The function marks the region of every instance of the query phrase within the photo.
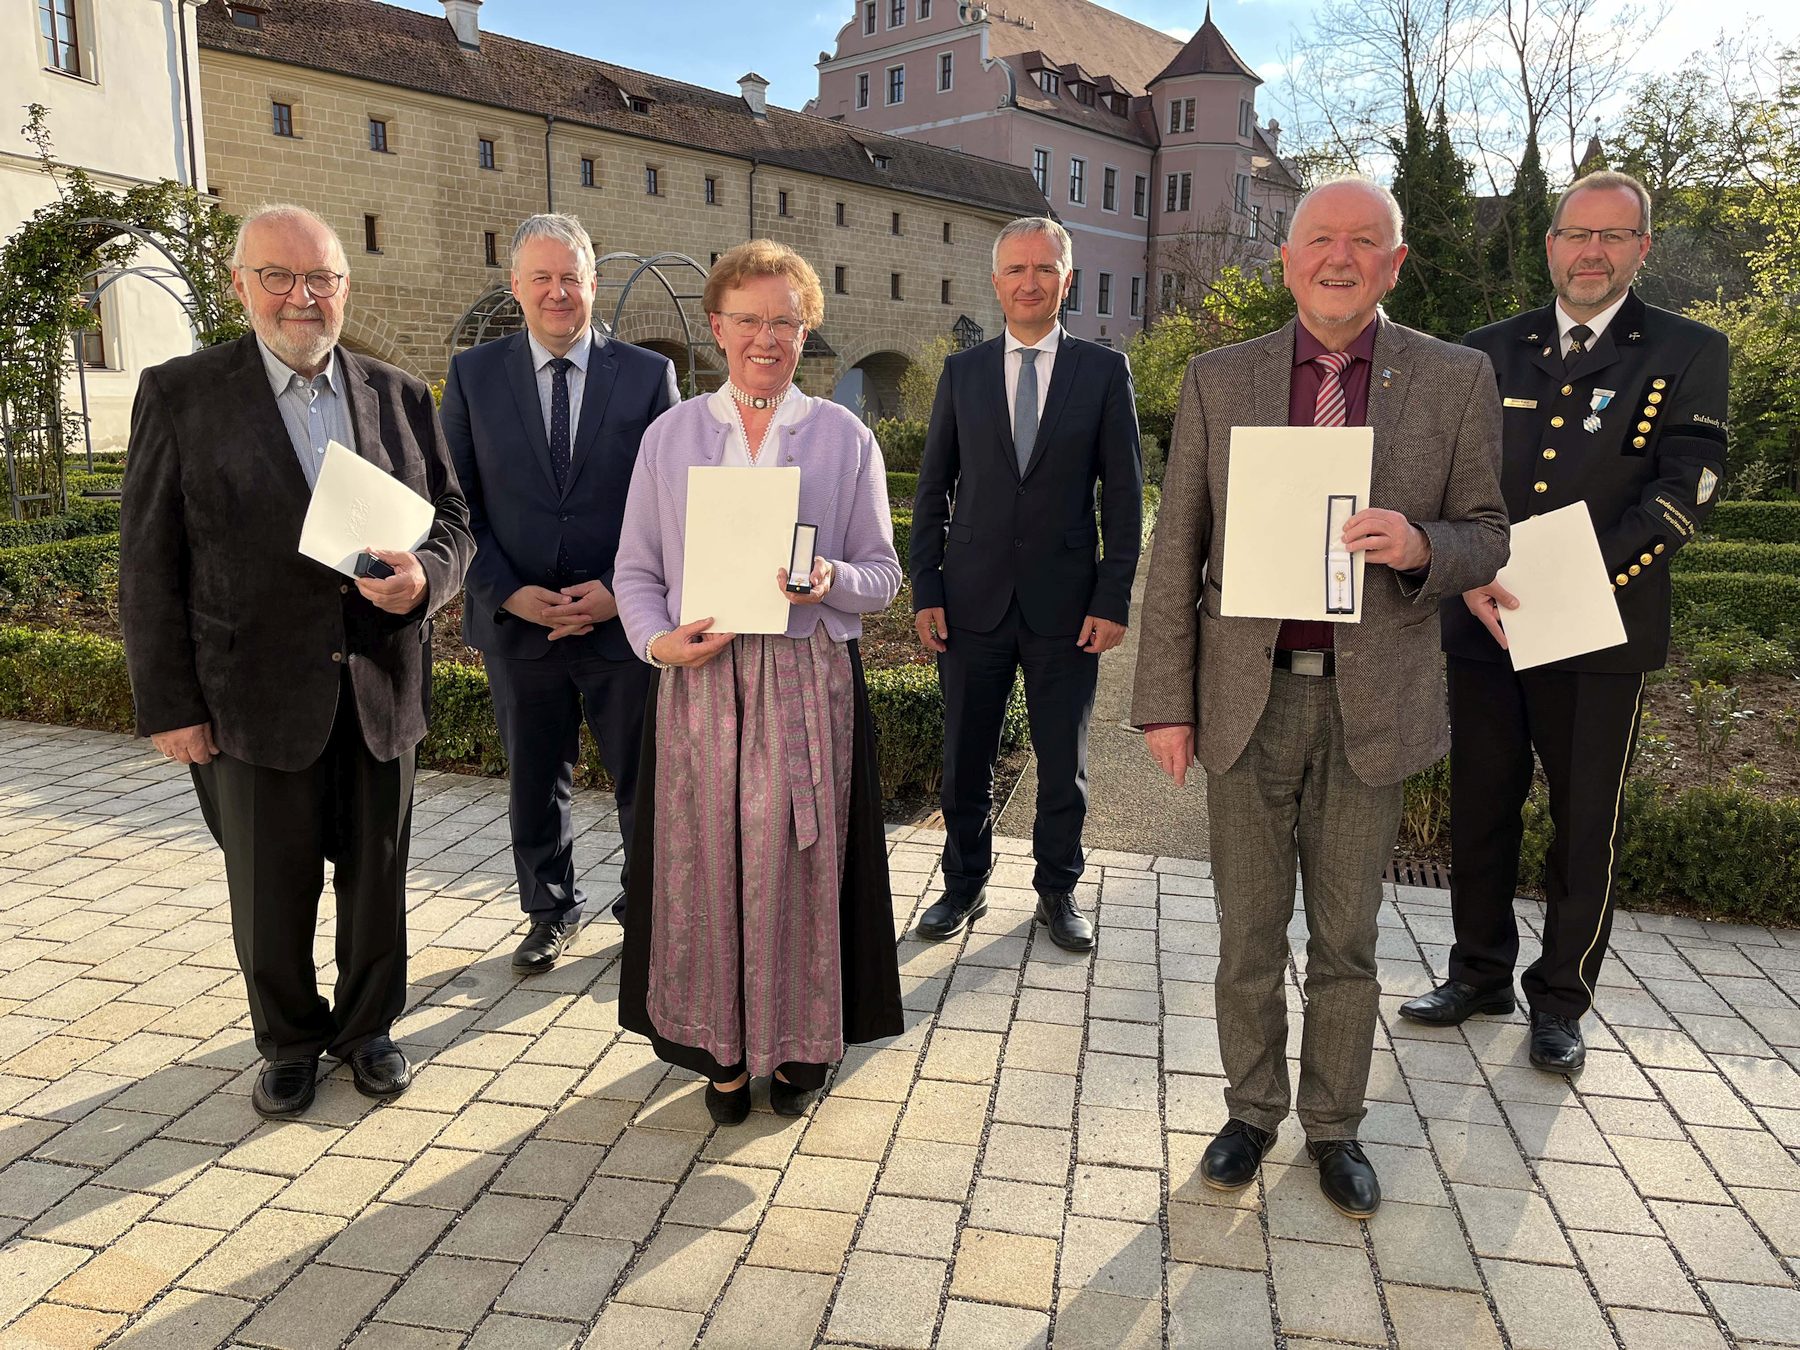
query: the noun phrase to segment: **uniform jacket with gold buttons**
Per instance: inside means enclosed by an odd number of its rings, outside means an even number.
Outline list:
[[[1671,312],[1647,305],[1632,291],[1591,348],[1565,371],[1554,305],[1475,330],[1462,340],[1491,357],[1503,403],[1504,439],[1502,485],[1510,520],[1519,521],[1582,501],[1590,511],[1627,634],[1626,643],[1557,663],[1547,669],[1633,673],[1657,669],[1666,663],[1670,621],[1669,565],[1674,552],[1697,535],[1722,490],[1727,441],[1728,340],[1723,333]],[[1454,656],[1502,662],[1505,654],[1457,596],[1443,602],[1443,650]]]

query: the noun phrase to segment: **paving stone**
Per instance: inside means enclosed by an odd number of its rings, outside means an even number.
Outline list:
[[[8,1350],[69,1350],[102,1345],[126,1322],[122,1314],[76,1308],[50,1303],[38,1303],[0,1332],[0,1346]]]
[[[1734,1189],[1733,1194],[1778,1252],[1787,1257],[1800,1258],[1800,1193],[1743,1187]]]
[[[665,1224],[652,1240],[620,1290],[620,1298],[630,1303],[704,1313],[713,1303],[745,1249],[748,1240],[744,1234],[711,1231]]]
[[[497,1296],[514,1274],[517,1267],[507,1263],[431,1255],[410,1274],[378,1314],[380,1320],[419,1327],[468,1332],[485,1316]]]
[[[583,1329],[579,1324],[530,1318],[495,1312],[483,1320],[468,1344],[468,1350],[571,1350],[582,1339]]]
[[[682,1179],[704,1142],[703,1137],[683,1132],[634,1128],[625,1131],[608,1152],[599,1169],[604,1174],[643,1180],[673,1182]]]
[[[1434,1286],[1440,1289],[1480,1291],[1480,1283],[1463,1234],[1451,1209],[1384,1202],[1375,1220],[1368,1223],[1376,1260],[1384,1281]],[[1497,1230],[1504,1221],[1492,1213],[1484,1216],[1492,1226],[1483,1245],[1507,1245]],[[1541,1221],[1550,1223],[1547,1209],[1541,1213]],[[1459,1202],[1466,1192],[1461,1188],[1455,1188]]]
[[[349,1218],[360,1212],[389,1186],[402,1169],[400,1163],[327,1154],[278,1193],[272,1202],[278,1207],[306,1212],[326,1213]]]
[[[1402,1346],[1441,1344],[1456,1346],[1468,1350],[1500,1350],[1502,1342],[1488,1305],[1479,1293],[1415,1287],[1400,1283],[1384,1283],[1384,1291],[1398,1342]]]
[[[636,1244],[647,1238],[675,1190],[673,1184],[599,1176],[594,1176],[562,1223],[564,1231],[587,1236],[619,1238]]]
[[[1800,1291],[1787,1288],[1705,1281],[1702,1286],[1728,1329],[1740,1342],[1752,1340],[1788,1345],[1800,1344]]]
[[[748,1231],[755,1226],[781,1177],[780,1173],[770,1169],[737,1167],[727,1164],[705,1163],[696,1167],[679,1188],[666,1217],[668,1222],[733,1231]]]
[[[703,1321],[702,1315],[671,1310],[646,1308],[615,1302],[600,1317],[593,1331],[582,1344],[584,1350],[691,1350]]]
[[[1169,1205],[1167,1221],[1170,1256],[1172,1260],[1262,1272],[1268,1261],[1261,1223],[1256,1212],[1227,1207],[1175,1202]]]
[[[1072,1142],[1071,1132],[1010,1124],[996,1124],[989,1130],[982,1165],[983,1174],[1009,1179],[1048,1184],[1063,1184],[1067,1179]]]
[[[1046,1073],[1032,1070],[1008,1068],[1001,1072],[993,1110],[993,1120],[1054,1128],[1067,1128],[1072,1125],[1077,1081],[1072,1074]]]
[[[1650,1202],[1652,1211],[1687,1266],[1701,1279],[1726,1279],[1737,1282],[1784,1284],[1791,1280],[1744,1215],[1733,1207],[1658,1200]]]
[[[1516,1350],[1605,1350],[1615,1344],[1597,1305],[1576,1271],[1485,1259],[1481,1263],[1503,1324]]]
[[[1701,1313],[1705,1311],[1662,1239],[1628,1234],[1577,1231],[1570,1236],[1602,1302],[1609,1304],[1621,1304],[1667,1311]]]
[[[1274,1239],[1270,1243],[1277,1306],[1285,1332],[1366,1342],[1386,1339],[1368,1256],[1360,1249]]]
[[[482,1197],[462,1215],[438,1245],[438,1251],[446,1254],[515,1262],[524,1261],[562,1216],[563,1205],[557,1201],[491,1194]]]
[[[963,1347],[967,1350],[1044,1350],[1048,1343],[1050,1322],[1048,1316],[1031,1310],[965,1302],[953,1298],[945,1307],[939,1345]]]
[[[738,1271],[713,1317],[701,1343],[703,1350],[804,1350],[813,1345],[834,1284],[827,1276],[746,1265]]]
[[[90,1258],[90,1253],[79,1248],[43,1241],[8,1242],[0,1248],[0,1320],[15,1318]]]
[[[827,1335],[837,1339],[895,1347],[899,1350],[930,1350],[946,1273],[944,1262],[868,1252],[852,1253],[827,1326]]]
[[[864,1217],[860,1245],[865,1249],[894,1254],[943,1259],[948,1259],[954,1254],[957,1231],[962,1212],[961,1207],[952,1203],[878,1194],[869,1206]]]
[[[1075,1170],[1071,1201],[1073,1213],[1103,1218],[1154,1222],[1162,1204],[1162,1179],[1156,1172],[1079,1163]]]
[[[1546,1161],[1538,1166],[1540,1181],[1567,1227],[1654,1235],[1659,1231],[1622,1170]]]
[[[282,1177],[216,1166],[203,1172],[157,1208],[153,1214],[157,1221],[226,1230],[235,1230],[287,1185]]]
[[[158,1201],[154,1196],[90,1184],[77,1189],[25,1229],[26,1236],[50,1241],[101,1247],[112,1243],[153,1209]]]
[[[265,1210],[255,1215],[228,1236],[182,1279],[184,1284],[203,1291],[258,1299],[272,1292],[345,1226],[344,1220],[335,1216]]]
[[[303,1269],[279,1294],[256,1315],[241,1334],[250,1343],[285,1350],[336,1350],[397,1283],[392,1275],[315,1265]]]
[[[878,1186],[881,1192],[961,1202],[967,1198],[973,1178],[977,1152],[975,1147],[897,1138],[881,1171]]]
[[[1055,1239],[1061,1236],[1069,1194],[1060,1187],[1008,1181],[989,1177],[978,1178],[969,1209],[969,1223],[976,1227]]]
[[[1627,1308],[1613,1308],[1610,1312],[1625,1350],[1725,1350],[1726,1341],[1712,1319]]]
[[[619,1275],[635,1254],[635,1248],[622,1241],[553,1233],[543,1238],[499,1296],[495,1306],[500,1311],[585,1323],[598,1313]]]
[[[850,1213],[809,1210],[775,1205],[767,1211],[746,1259],[747,1264],[836,1276],[842,1267],[858,1223],[858,1215]]]
[[[402,1274],[408,1271],[456,1217],[446,1210],[422,1206],[375,1203],[358,1216],[322,1249],[318,1259],[327,1263],[369,1271]]]
[[[1535,1183],[1506,1129],[1496,1126],[1454,1121],[1428,1121],[1426,1129],[1445,1176],[1453,1181],[1485,1186],[1528,1190],[1534,1189]]]
[[[860,1213],[866,1205],[877,1175],[877,1165],[872,1162],[832,1158],[814,1158],[799,1154],[787,1169],[775,1195],[776,1203],[791,1207]]]
[[[460,1150],[428,1147],[402,1169],[381,1198],[394,1203],[427,1205],[447,1209],[467,1208],[501,1165],[501,1159],[493,1155]],[[390,1114],[392,1108],[384,1108],[380,1115]]]
[[[1275,1344],[1270,1303],[1263,1274],[1193,1265],[1173,1264],[1168,1274],[1169,1344],[1201,1350],[1243,1350]],[[1062,1345],[1062,1328],[1058,1324],[1058,1345]]]
[[[1158,1226],[1071,1215],[1065,1225],[1059,1280],[1064,1290],[1087,1289],[1131,1298],[1160,1299],[1162,1280],[1162,1238]]]
[[[255,1311],[255,1305],[247,1301],[182,1289],[172,1291],[122,1333],[114,1345],[135,1350],[193,1350],[199,1346],[222,1345],[228,1341],[233,1331]]]
[[[1484,1258],[1503,1258],[1521,1261],[1570,1266],[1574,1264],[1573,1254],[1547,1201],[1533,1192],[1452,1185],[1453,1196],[1469,1233],[1469,1243],[1475,1253]]]
[[[91,1172],[81,1168],[57,1165],[30,1160],[20,1160],[0,1171],[0,1215],[26,1219],[35,1218],[51,1208],[91,1177]]]
[[[802,1153],[807,1154],[878,1161],[885,1155],[889,1138],[900,1115],[900,1107],[896,1104],[852,1098],[827,1097],[820,1101],[799,1146]],[[947,1084],[932,1085],[920,1084],[912,1096],[916,1105],[920,1093],[929,1087],[948,1088]]]
[[[1159,1300],[1129,1298],[1085,1288],[1062,1292],[1054,1316],[1057,1350],[1151,1350],[1162,1345],[1162,1308]],[[1183,1345],[1198,1345],[1198,1340],[1182,1340]]]

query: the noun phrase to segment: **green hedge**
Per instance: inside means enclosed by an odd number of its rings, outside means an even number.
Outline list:
[[[886,469],[891,472],[912,473],[916,474],[920,466],[927,427],[926,422],[895,419],[881,419],[876,422],[872,429],[881,448]]]
[[[119,530],[119,504],[115,501],[93,501],[72,497],[69,510],[60,514],[22,521],[0,520],[0,550],[115,532]]]
[[[1800,577],[1800,543],[1769,543],[1729,540],[1703,540],[1685,546],[1674,555],[1672,569],[1676,572],[1737,573],[1757,573]]]
[[[907,571],[913,512],[909,509],[893,509],[892,516],[894,546],[904,575]]]
[[[0,612],[12,605],[38,604],[77,594],[92,595],[107,593],[116,582],[116,571],[119,561],[119,535],[115,533],[0,549]]]
[[[1765,637],[1777,637],[1784,628],[1800,627],[1800,577],[1740,572],[1702,572],[1678,571],[1672,573],[1672,614],[1678,621],[1694,610],[1704,610],[1713,626],[1742,627]]]
[[[895,511],[910,510],[916,499],[918,484],[918,474],[914,472],[889,471],[886,476],[891,509]]]
[[[1724,501],[1717,504],[1707,522],[1708,533],[1721,540],[1770,543],[1800,543],[1800,501]]]
[[[133,729],[132,706],[122,643],[90,635],[0,626],[0,717],[120,731]],[[867,687],[879,745],[884,793],[890,797],[904,791],[934,792],[941,777],[943,706],[935,671],[927,665],[867,671]],[[433,666],[431,723],[419,760],[423,767],[501,774],[505,767],[484,672],[476,666],[439,662]],[[1003,745],[1010,750],[1024,741],[1027,726],[1021,686],[1015,685],[1003,732]],[[589,745],[584,782],[599,781],[597,758]]]

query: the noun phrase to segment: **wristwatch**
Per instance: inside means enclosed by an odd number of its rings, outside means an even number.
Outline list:
[[[646,642],[644,648],[644,657],[647,663],[660,670],[672,668],[672,663],[665,662],[655,657],[652,650],[656,642],[669,635],[674,630],[662,630],[652,635]]]

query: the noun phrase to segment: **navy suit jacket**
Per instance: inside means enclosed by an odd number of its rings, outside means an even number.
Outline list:
[[[1134,393],[1128,364],[1123,354],[1064,332],[1060,339],[1034,448],[1021,475],[1014,445],[1003,367],[1003,336],[946,359],[924,445],[908,560],[915,610],[943,607],[949,628],[988,632],[1000,622],[1016,594],[1025,623],[1040,636],[1075,635],[1087,614],[1125,624],[1141,545],[1142,475]],[[1096,526],[1096,483],[1101,517]],[[1104,557],[1096,555],[1103,534]]]
[[[588,635],[549,642],[548,630],[504,611],[504,602],[523,585],[551,588],[593,579],[612,589],[614,562],[627,495],[641,437],[651,421],[681,400],[672,363],[661,355],[595,334],[565,488],[557,491],[527,333],[523,331],[458,353],[451,362],[439,414],[468,506],[476,551],[465,582],[463,638],[482,653],[531,660],[551,653],[572,658],[630,659],[636,656],[616,618],[599,625]],[[558,550],[566,551],[568,574],[558,577]]]

